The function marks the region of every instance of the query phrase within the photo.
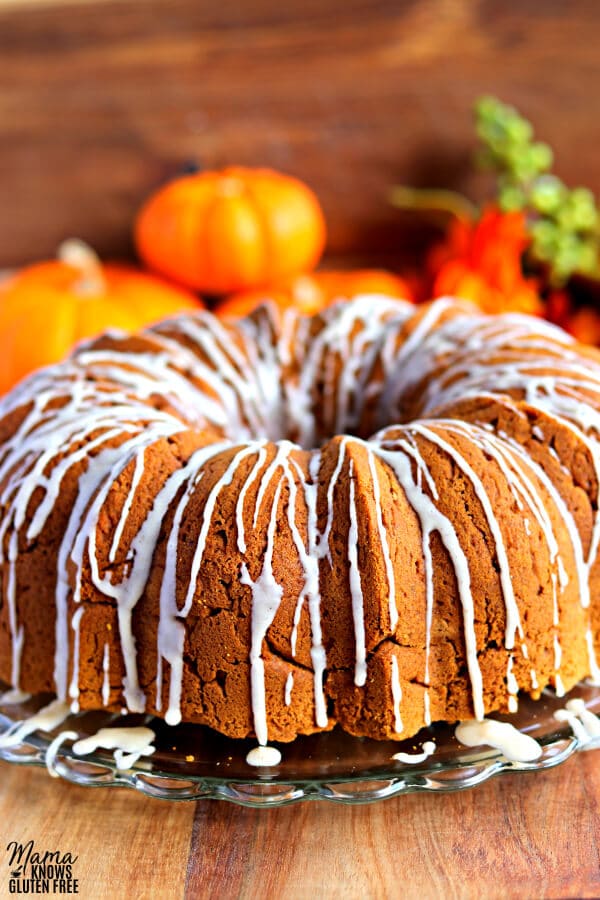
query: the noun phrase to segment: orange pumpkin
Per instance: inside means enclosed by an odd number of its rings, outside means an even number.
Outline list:
[[[202,305],[193,295],[131,267],[114,264],[101,265],[95,254],[85,245],[78,241],[66,241],[59,250],[59,259],[32,265],[15,274],[0,286],[0,394],[6,392],[23,377],[35,369],[61,360],[76,342],[95,336],[110,327],[133,331],[181,311],[199,309]]]
[[[150,268],[187,286],[209,294],[225,294],[275,282],[314,267],[320,258],[325,242],[325,223],[317,198],[311,190],[299,180],[271,170],[234,167],[215,172],[211,171],[179,178],[169,183],[149,198],[138,214],[135,227],[135,237],[139,255]]]
[[[246,315],[266,300],[273,302],[281,309],[293,307],[308,315],[314,314],[339,299],[349,299],[362,294],[380,294],[400,299],[412,299],[412,293],[406,281],[392,273],[381,270],[351,270],[347,271],[326,271],[301,275],[274,287],[234,294],[218,305],[215,311],[222,318],[236,318]]]

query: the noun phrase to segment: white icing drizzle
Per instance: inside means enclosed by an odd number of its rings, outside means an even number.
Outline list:
[[[588,657],[590,661],[590,683],[596,685],[600,685],[600,666],[597,665],[594,647],[594,641],[591,627],[588,627],[585,635],[586,643],[588,650]]]
[[[455,736],[459,742],[468,747],[475,747],[486,745],[500,750],[507,760],[519,762],[530,762],[539,758],[542,753],[542,747],[535,739],[517,730],[512,724],[489,719],[478,721],[473,720],[461,722],[455,729]]]
[[[365,685],[367,677],[366,644],[364,609],[364,600],[358,556],[358,529],[355,496],[354,463],[351,458],[349,468],[349,509],[350,523],[348,536],[349,581],[350,585],[355,638],[355,666],[354,683],[360,687]]]
[[[555,682],[562,691],[562,684],[559,673],[562,655],[558,633],[559,627],[558,584],[563,591],[569,581],[559,552],[559,548],[548,512],[527,471],[534,473],[547,489],[560,512],[570,538],[581,584],[587,584],[587,576],[584,570],[582,545],[576,526],[571,514],[543,470],[525,455],[521,446],[504,438],[499,438],[487,433],[482,433],[478,426],[446,420],[434,420],[431,424],[443,426],[449,433],[466,436],[471,444],[477,445],[497,462],[515,499],[518,499],[522,510],[522,500],[526,502],[543,532],[556,572],[550,573],[553,587],[553,623],[556,629],[552,638],[554,651]],[[517,626],[513,629],[509,628],[510,615],[507,607],[506,647],[512,649],[515,632],[523,636],[517,608],[513,621]],[[501,534],[496,529],[495,544],[500,557],[508,564]],[[528,658],[526,645],[522,642],[521,647],[524,658]],[[586,605],[585,590],[582,588],[582,605]],[[516,694],[516,682],[508,693]],[[514,712],[514,702],[509,699],[509,708]],[[413,428],[424,431],[417,423]]]
[[[296,487],[292,472],[287,468],[290,497],[288,505],[288,519],[304,574],[304,585],[295,612],[292,639],[292,652],[295,656],[296,634],[303,602],[307,598],[311,630],[311,660],[313,668],[315,711],[315,721],[319,727],[326,727],[328,722],[327,708],[324,690],[324,677],[327,663],[321,625],[321,606],[319,561],[323,555],[324,550],[318,527],[317,504],[320,453],[316,450],[312,455],[309,471],[309,480],[306,479],[300,467],[293,462],[293,467],[300,481],[307,511],[307,545],[306,549],[295,523],[296,497]]]
[[[16,530],[9,537],[8,554],[7,597],[9,617],[9,625],[12,639],[11,648],[12,653],[11,682],[18,687],[20,680],[21,657],[24,640],[24,629],[23,625],[18,624],[16,606],[16,576],[15,567],[18,551],[18,534]],[[0,533],[0,562],[2,561],[1,542],[3,535]]]
[[[335,468],[327,488],[327,519],[324,531],[321,537],[321,542],[324,548],[330,567],[333,567],[333,561],[331,553],[330,538],[334,520],[334,507],[333,503],[334,493],[344,465],[347,440],[347,438],[343,438],[339,443],[338,450],[338,455]]]
[[[359,422],[369,397],[364,389],[374,360],[384,345],[388,332],[394,332],[414,309],[408,304],[376,296],[364,296],[358,301],[337,304],[323,311],[317,319],[324,325],[317,334],[304,342],[299,340],[296,346],[299,375],[297,384],[287,383],[286,389],[290,419],[290,430],[298,433],[297,440],[302,446],[313,447],[318,439],[318,426],[312,406],[314,385],[323,377],[324,383],[322,400],[324,417],[330,424],[329,433],[341,433],[354,430]]]
[[[102,702],[105,707],[108,705],[110,697],[110,650],[109,645],[107,642],[104,646],[103,661],[103,665]]]
[[[56,759],[59,750],[65,741],[70,740],[77,740],[78,736],[76,731],[66,730],[61,732],[51,741],[46,750],[44,759],[47,770],[51,777],[57,778],[60,774],[56,767]]]
[[[69,695],[72,699],[71,706],[71,711],[76,714],[79,710],[79,679],[80,639],[80,624],[85,611],[85,607],[79,607],[74,613],[71,620],[71,626],[74,633],[73,648],[73,671],[72,678],[69,690]]]
[[[23,721],[15,723],[6,731],[0,735],[0,746],[5,748],[17,746],[38,729],[44,731],[51,731],[63,722],[71,713],[69,705],[60,699],[56,699]]]
[[[560,600],[569,582],[548,501],[571,543],[582,608],[591,608],[589,581],[600,547],[600,503],[594,516],[589,550],[585,554],[576,521],[551,479],[515,440],[493,428],[433,416],[433,410],[466,397],[523,398],[530,408],[569,429],[589,452],[600,484],[600,362],[581,356],[572,340],[549,324],[519,316],[486,317],[447,297],[415,313],[412,306],[378,297],[366,297],[326,310],[314,321],[264,310],[229,328],[205,312],[168,322],[146,332],[132,350],[128,337],[117,333],[77,351],[70,361],[35,374],[0,402],[0,419],[14,411],[21,418],[11,437],[0,446],[0,549],[7,623],[11,639],[11,681],[18,690],[26,630],[18,615],[20,552],[43,533],[67,477],[77,477],[77,488],[57,557],[54,679],[60,703],[69,696],[78,710],[80,630],[90,603],[84,581],[90,574],[93,590],[114,605],[125,672],[122,688],[126,711],[143,712],[150,701],[140,683],[132,614],[147,586],[164,518],[172,514],[160,582],[155,703],[163,708],[163,663],[169,664],[167,723],[180,722],[186,619],[201,590],[205,548],[220,495],[246,466],[234,508],[241,581],[251,592],[250,678],[253,719],[258,742],[265,746],[268,735],[263,647],[284,593],[274,574],[279,521],[284,517],[302,576],[291,625],[290,653],[296,657],[298,630],[306,607],[310,626],[316,725],[327,726],[321,585],[335,565],[332,549],[340,482],[348,475],[348,582],[355,636],[354,682],[360,688],[367,682],[367,633],[358,547],[357,482],[350,441],[367,453],[378,543],[387,581],[390,637],[397,630],[400,589],[393,565],[395,535],[386,526],[378,464],[390,469],[416,515],[421,534],[426,606],[423,670],[423,721],[430,722],[430,664],[435,586],[430,541],[438,533],[455,571],[475,716],[483,719],[483,682],[479,665],[470,569],[461,534],[441,509],[446,484],[437,483],[426,459],[425,444],[444,454],[470,483],[492,537],[506,613],[507,686],[509,709],[517,708],[516,652],[529,659],[507,544],[486,478],[465,458],[462,446],[478,446],[504,480],[520,515],[523,539],[544,540],[551,563],[554,632],[550,634],[556,691],[561,692]],[[147,458],[157,441],[170,441],[189,429],[212,429],[214,442],[196,451],[159,485],[148,485]],[[190,502],[200,491],[203,501],[189,571],[183,572],[178,549]],[[423,418],[407,426],[395,426],[367,441],[342,435],[361,428],[374,410],[377,428],[403,416],[406,404]],[[336,462],[326,484],[321,475],[323,452],[315,450],[301,463],[301,450],[338,431]],[[105,512],[115,482],[127,483],[118,513],[111,511],[106,558],[99,557],[106,533]],[[130,517],[141,491],[153,490],[153,502],[136,534],[129,534]],[[391,658],[391,692],[396,732],[402,731],[398,660]],[[266,541],[260,572],[252,579],[245,558],[253,539]],[[103,704],[110,700],[110,647],[100,642]],[[591,676],[600,683],[600,673],[589,619],[585,636]],[[284,689],[284,702],[293,709],[293,675],[290,671]],[[523,668],[534,691],[539,678],[531,664]],[[548,444],[550,454],[568,475],[558,450]],[[221,473],[207,491],[205,480],[213,469]],[[257,534],[263,509],[266,513],[266,534]],[[545,441],[543,426],[534,426],[534,438]],[[318,499],[325,511],[319,528]],[[257,484],[253,511],[248,498]]]
[[[387,344],[383,349],[381,355],[385,373],[384,386],[379,399],[379,406],[383,425],[391,420],[389,413],[401,404],[401,398],[409,395],[416,375],[425,375],[429,373],[429,362],[422,349],[429,339],[439,331],[439,319],[457,302],[449,298],[441,298],[430,305],[428,310],[421,316],[420,320],[407,339],[397,346],[397,334],[391,329]]]
[[[565,708],[555,711],[554,718],[558,721],[568,723],[583,749],[591,749],[600,746],[600,718],[586,708],[584,700],[580,698],[572,698],[566,704]]]
[[[24,524],[34,491],[41,488],[46,492],[34,512],[27,530],[27,541],[34,540],[40,533],[53,509],[63,480],[69,469],[87,459],[87,467],[79,477],[79,489],[58,554],[55,677],[57,692],[61,699],[66,698],[69,650],[67,605],[71,587],[67,578],[68,562],[74,563],[77,571],[74,599],[77,603],[79,579],[88,540],[93,544],[95,537],[89,510],[84,514],[96,492],[106,496],[117,474],[130,461],[129,450],[183,430],[181,422],[170,415],[151,408],[145,403],[106,385],[85,381],[78,364],[74,362],[39,372],[25,383],[32,386],[33,403],[12,438],[1,447],[0,480],[10,471],[11,475],[1,499],[7,511],[0,523],[0,562],[8,562],[9,609],[15,589],[17,535]],[[13,638],[13,684],[19,685],[18,665],[22,644],[22,632],[13,616],[10,621]],[[0,415],[10,401],[18,407],[23,385],[0,405]],[[8,559],[3,561],[4,534],[11,528]],[[59,408],[48,407],[55,398],[64,402]],[[119,447],[105,445],[116,438],[122,439]],[[95,559],[90,559],[93,571]]]
[[[556,695],[560,697],[564,696],[566,692],[560,675],[560,668],[562,657],[562,649],[557,635],[555,634],[553,639],[554,645],[554,653],[555,667],[554,684]]]
[[[477,718],[483,718],[484,710],[482,677],[477,656],[477,646],[474,622],[474,609],[469,566],[456,531],[451,523],[436,507],[430,498],[415,481],[411,468],[409,455],[402,452],[405,448],[405,442],[396,441],[393,450],[379,446],[374,447],[374,452],[392,468],[410,504],[416,513],[421,525],[422,541],[425,564],[425,574],[428,596],[432,596],[433,586],[433,572],[429,547],[429,541],[432,533],[437,531],[451,558],[456,572],[459,596],[462,606],[468,671],[470,676],[474,709]],[[428,637],[426,655],[428,660],[430,642]]]
[[[506,649],[512,649],[514,645],[516,632],[522,637],[523,633],[520,620],[520,616],[514,592],[508,558],[501,529],[493,509],[492,503],[482,482],[473,469],[459,452],[450,444],[439,436],[433,429],[414,423],[411,427],[412,433],[421,435],[444,451],[457,465],[461,472],[465,474],[473,486],[475,493],[483,508],[495,545],[500,571],[500,579],[506,607],[506,624],[505,645]]]
[[[250,750],[246,757],[247,764],[256,767],[270,767],[278,765],[281,761],[281,753],[276,747],[261,745]]]
[[[277,515],[283,482],[280,479],[275,492],[267,534],[267,545],[261,575],[254,581],[250,576],[247,565],[243,562],[240,578],[241,583],[250,586],[252,593],[251,645],[250,650],[252,707],[255,733],[260,744],[266,745],[268,738],[268,732],[264,664],[262,656],[263,643],[267,632],[274,619],[283,595],[283,590],[276,580],[273,573],[273,563],[274,541],[277,524]]]
[[[167,558],[160,596],[160,613],[158,639],[158,650],[161,657],[169,662],[171,673],[170,678],[169,705],[165,715],[165,721],[172,726],[181,722],[181,695],[185,630],[183,622],[188,616],[194,597],[214,508],[221,490],[232,482],[240,462],[256,452],[256,445],[250,444],[237,453],[210,491],[204,505],[202,523],[193,556],[184,604],[180,609],[177,604],[176,576],[177,554],[181,521],[190,497],[203,475],[202,465],[224,448],[212,445],[196,453],[193,467],[200,466],[199,471],[192,480],[177,509],[167,547]],[[157,681],[157,704],[159,703],[160,687]]]
[[[423,710],[424,718],[424,722],[427,727],[431,724],[430,697],[429,690],[429,686],[427,686],[424,691],[423,698],[424,712]],[[429,671],[427,674],[429,675]]]
[[[390,627],[393,633],[396,628],[398,621],[398,614],[396,602],[396,591],[393,564],[391,559],[388,535],[383,521],[380,486],[374,458],[371,448],[367,447],[367,456],[372,480],[379,539],[383,554],[389,593],[389,605]]]
[[[268,455],[265,447],[261,446],[258,451],[257,459],[250,474],[247,478],[240,492],[236,509],[237,540],[238,548],[241,553],[245,553],[247,549],[244,522],[244,503],[247,492],[258,476],[264,465]]]
[[[265,414],[264,396],[259,391],[249,362],[237,348],[229,333],[215,317],[202,315],[195,318],[181,317],[169,323],[170,327],[191,340],[208,360],[208,364],[198,361],[196,365],[202,381],[210,386],[217,395],[226,412],[228,426],[235,429],[236,433],[245,436],[258,433],[269,434],[269,418]]]
[[[396,733],[400,734],[403,728],[400,705],[401,705],[402,693],[399,675],[398,664],[396,656],[392,654],[391,661],[391,689],[393,705],[394,723],[394,729]]]
[[[115,562],[118,548],[121,540],[122,534],[128,519],[136,492],[144,473],[144,458],[143,453],[138,453],[135,458],[133,478],[118,522],[114,532],[113,540],[110,549],[108,558],[111,563]]]
[[[287,677],[285,685],[285,690],[284,699],[285,705],[289,707],[291,705],[292,697],[292,693],[294,682],[294,677],[293,672],[290,672]]]
[[[426,759],[435,753],[436,745],[434,741],[425,741],[422,746],[422,752],[418,753],[411,753],[399,752],[390,757],[394,760],[407,764],[420,764],[426,761]]]
[[[519,685],[513,671],[514,662],[514,658],[513,654],[509,654],[507,668],[506,680],[508,696],[508,710],[512,713],[517,712],[518,708],[518,697]]]
[[[115,750],[114,756],[119,769],[128,769],[143,755],[149,755],[156,749],[151,743],[155,736],[153,731],[146,727],[140,726],[125,728],[102,728],[95,734],[79,740],[77,732],[69,730],[60,732],[50,743],[45,754],[45,763],[51,775],[56,776],[55,761],[59,749],[66,740],[74,740],[73,751],[79,755],[86,755],[101,747]],[[49,732],[64,722],[71,713],[69,706],[63,701],[56,699],[22,722],[16,723],[0,736],[0,747],[7,748],[19,746],[30,735],[39,730]]]
[[[24,692],[17,688],[13,688],[8,690],[0,695],[0,705],[15,705],[23,703],[30,699],[31,695]]]
[[[600,454],[598,446],[600,419],[600,365],[597,357],[590,354],[582,357],[570,337],[548,323],[533,321],[524,316],[508,315],[490,318],[476,315],[469,318],[459,316],[441,326],[429,347],[422,349],[428,357],[432,377],[428,381],[421,413],[427,413],[429,409],[465,397],[488,395],[496,397],[502,393],[522,396],[531,408],[538,410],[550,419],[569,429],[588,449],[595,468],[596,479],[600,485]],[[582,606],[589,606],[589,574],[596,562],[600,545],[600,504],[596,503],[591,542],[587,558],[576,561],[580,577]],[[441,353],[435,347],[452,344],[452,352],[440,366]],[[594,647],[589,644],[590,668],[595,669],[598,665]],[[544,441],[543,429],[536,425],[535,437]],[[556,449],[549,445],[549,452],[558,460]],[[574,525],[566,519],[566,526],[571,529]],[[568,473],[568,467],[561,462],[561,468]]]
[[[111,727],[101,728],[94,734],[78,740],[73,745],[73,753],[82,756],[89,755],[99,748],[113,750],[117,768],[121,770],[129,769],[143,756],[151,755],[156,749],[152,743],[155,737],[154,731],[146,726],[133,726],[131,727]]]

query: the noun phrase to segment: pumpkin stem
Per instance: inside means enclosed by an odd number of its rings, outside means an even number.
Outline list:
[[[81,276],[73,286],[73,290],[81,296],[96,296],[105,292],[106,285],[101,262],[94,250],[82,240],[73,238],[63,241],[58,248],[57,257],[60,261],[78,270]]]
[[[452,217],[464,221],[474,221],[478,215],[477,208],[466,197],[455,191],[440,189],[421,189],[400,185],[392,188],[389,197],[391,204],[400,209],[412,211],[417,210],[431,216],[441,215],[445,218]]]

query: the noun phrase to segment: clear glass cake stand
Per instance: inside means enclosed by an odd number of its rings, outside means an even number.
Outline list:
[[[60,732],[70,730],[83,737],[96,733],[100,727],[147,725],[156,732],[155,753],[139,759],[129,770],[119,770],[110,751],[99,750],[85,757],[75,755],[72,740],[61,742],[51,766],[52,773],[75,784],[96,787],[128,787],[154,798],[173,800],[220,799],[250,807],[274,807],[315,799],[345,804],[363,804],[415,791],[456,791],[474,787],[491,777],[515,772],[534,772],[558,765],[579,750],[600,746],[600,739],[585,742],[575,736],[568,725],[553,718],[553,713],[564,706],[567,698],[558,699],[548,691],[539,701],[522,700],[518,714],[503,718],[536,739],[543,747],[541,758],[529,763],[509,761],[499,751],[485,747],[469,749],[457,743],[452,726],[434,725],[404,743],[353,738],[339,731],[297,739],[294,743],[277,745],[283,755],[279,766],[256,769],[245,762],[247,753],[257,742],[227,739],[205,727],[190,725],[166,726],[162,721],[141,716],[116,716],[98,712],[73,715],[52,732],[34,732],[17,746],[0,748],[0,758],[14,764],[46,766],[49,747]],[[52,698],[37,697],[20,704],[0,704],[0,732],[31,715]],[[396,752],[417,753],[425,741],[435,741],[437,751],[422,763],[408,764],[391,759]],[[568,696],[581,697],[592,712],[600,713],[600,688],[581,684]]]

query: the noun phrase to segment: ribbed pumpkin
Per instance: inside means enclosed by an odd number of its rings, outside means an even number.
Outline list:
[[[325,225],[322,212],[315,194],[298,179],[267,169],[233,167],[218,171],[208,171],[175,179],[157,191],[141,208],[136,220],[135,236],[138,253],[148,267],[189,287],[207,294],[220,295],[270,284],[314,267],[321,256],[325,241]]]
[[[412,293],[408,283],[400,277],[384,270],[349,270],[347,271],[325,271],[301,275],[273,287],[233,294],[216,307],[216,314],[224,318],[234,318],[246,315],[262,303],[268,300],[274,303],[281,309],[292,307],[307,315],[312,315],[340,299],[350,299],[362,294],[380,294],[396,298],[411,299]]]
[[[63,359],[76,342],[95,336],[110,327],[132,331],[185,310],[198,310],[202,305],[193,295],[132,267],[115,264],[102,265],[91,249],[78,241],[66,241],[60,249],[57,260],[34,264],[18,272],[0,286],[0,341],[2,364],[0,368],[0,393],[4,393],[32,370]]]

